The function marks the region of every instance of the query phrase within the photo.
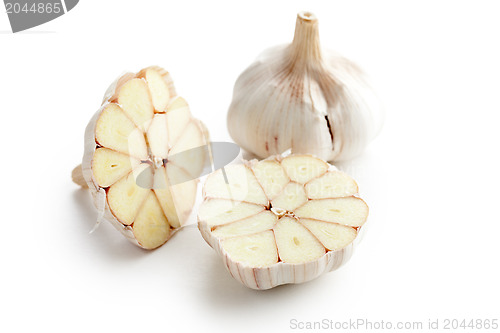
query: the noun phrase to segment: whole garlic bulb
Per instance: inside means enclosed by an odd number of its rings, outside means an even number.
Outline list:
[[[251,66],[242,73],[235,84],[232,101],[228,114],[228,128],[232,139],[244,149],[262,158],[281,153],[291,148],[293,153],[309,153],[329,161],[346,160],[358,155],[377,134],[382,126],[383,116],[379,101],[368,83],[364,73],[354,63],[332,51],[321,49],[319,41],[318,20],[312,13],[302,12],[297,15],[295,34],[292,44],[277,46],[264,51]]]

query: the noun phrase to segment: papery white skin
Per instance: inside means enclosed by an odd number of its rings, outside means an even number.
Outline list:
[[[298,14],[294,40],[291,44],[277,46],[264,51],[251,66],[242,73],[236,82],[233,93],[233,99],[228,112],[228,126],[229,132],[234,141],[246,150],[262,158],[281,153],[291,148],[293,153],[309,153],[329,161],[347,160],[361,153],[367,145],[380,131],[383,121],[383,114],[379,100],[371,88],[365,75],[359,67],[352,62],[332,51],[322,50],[319,45],[318,22],[314,15],[302,12]]]
[[[199,228],[202,235],[205,240],[222,258],[224,264],[232,277],[239,282],[249,288],[259,290],[267,290],[283,284],[298,284],[310,281],[315,279],[326,273],[336,270],[349,261],[353,254],[354,250],[361,240],[364,229],[362,228],[354,242],[339,251],[330,251],[317,260],[305,263],[295,264],[280,262],[268,267],[257,268],[248,266],[231,259],[221,246],[220,240],[213,236],[206,224],[200,224]]]

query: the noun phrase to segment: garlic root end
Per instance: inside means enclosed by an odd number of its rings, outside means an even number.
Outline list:
[[[84,178],[81,164],[77,166],[72,170],[72,179],[74,183],[86,189],[88,186]]]

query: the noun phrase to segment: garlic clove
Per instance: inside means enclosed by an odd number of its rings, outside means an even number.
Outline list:
[[[189,122],[191,117],[188,106],[185,100],[180,97],[176,97],[171,103],[168,107],[166,115],[167,117],[168,130],[167,130],[169,143],[175,143],[184,131],[185,127]]]
[[[153,119],[154,110],[148,86],[144,80],[138,78],[134,78],[123,84],[118,94],[118,102],[127,116],[130,117],[139,128],[145,131],[149,125],[149,122]]]
[[[156,197],[153,192],[148,191],[148,195],[136,218],[135,218],[133,226],[133,231],[136,239],[141,246],[146,249],[153,249],[164,243],[168,240],[171,230],[167,219],[163,213],[160,205]]]
[[[268,205],[268,200],[256,178],[250,169],[244,165],[238,165],[227,170],[224,176],[222,168],[216,171],[207,179],[204,189],[205,196],[216,198],[227,199],[238,201],[243,201],[263,205]]]
[[[180,226],[185,225],[187,222],[193,208],[195,204],[196,198],[197,189],[198,181],[187,181],[175,185],[171,185],[170,189],[172,194],[173,200]],[[170,176],[174,173],[185,173],[185,171],[173,165],[167,167],[168,171],[167,172]],[[185,196],[186,193],[195,195]],[[174,169],[179,169],[175,171],[171,171]]]
[[[288,175],[292,181],[302,184],[309,182],[311,179],[316,178],[325,173],[329,168],[328,164],[320,159],[309,156],[303,156],[299,155],[297,156],[291,156],[284,158],[281,164],[285,171]]]
[[[355,181],[345,173],[338,171],[331,171],[318,178],[311,181],[306,184],[305,189],[308,197],[312,199],[320,199],[336,197],[343,197],[352,196],[358,193],[358,187]]]
[[[255,267],[265,267],[278,262],[278,256],[273,232],[269,231],[265,231],[260,233],[249,235],[239,236],[223,240],[222,244],[225,251],[230,257],[247,265]]]
[[[275,160],[262,160],[254,165],[252,169],[258,181],[261,185],[269,199],[274,199],[284,188],[289,182],[290,180],[285,171],[280,163]]]
[[[97,143],[104,147],[110,148],[119,152],[133,156],[139,159],[147,159],[147,146],[142,133],[135,125],[125,114],[119,105],[113,103],[107,105],[102,112],[102,113],[97,122],[95,133]]]
[[[291,155],[287,157],[274,156],[260,162],[254,161],[247,162],[242,165],[230,165],[225,167],[228,182],[218,173],[213,173],[207,177],[203,192],[204,200],[199,209],[198,226],[204,239],[222,258],[231,275],[245,286],[256,289],[269,289],[281,284],[306,282],[341,266],[351,257],[353,248],[359,240],[358,236],[367,218],[368,209],[364,201],[352,195],[357,195],[357,187],[351,177],[339,172],[322,160],[309,155]],[[253,186],[242,186],[254,182],[254,175],[257,182],[264,188],[263,192],[268,201],[267,206],[240,200],[252,197]],[[271,201],[268,192],[276,196]],[[351,196],[341,197],[355,191]],[[245,172],[246,168],[253,172]],[[274,178],[280,180],[273,183]]]
[[[102,187],[107,187],[113,184],[131,171],[133,167],[138,166],[139,161],[129,156],[112,150],[107,148],[100,148],[95,150],[94,158],[92,162],[92,168],[93,174],[98,185]]]
[[[300,223],[306,227],[323,245],[326,249],[332,251],[341,249],[353,242],[357,235],[356,229],[351,227],[340,224],[309,219],[301,218]]]
[[[294,38],[291,44],[274,47],[265,51],[240,75],[235,84],[227,119],[229,133],[236,143],[246,150],[262,158],[281,153],[291,148],[294,153],[304,153],[313,154],[325,160],[346,160],[358,155],[378,133],[382,125],[383,115],[379,100],[372,90],[364,73],[354,63],[331,51],[322,49],[319,42],[318,21],[314,14],[303,12],[298,14]]]
[[[294,211],[298,207],[304,204],[308,199],[304,189],[304,185],[293,182],[290,182],[276,198],[271,201],[272,207],[278,207],[287,211]]]
[[[145,69],[138,73],[138,77],[143,77],[147,83],[155,112],[164,112],[171,98],[169,87],[170,82],[168,82],[164,79],[168,73],[164,72],[157,67],[151,67]]]
[[[164,159],[168,157],[169,145],[167,125],[167,118],[165,114],[157,114],[153,119],[147,131],[147,138],[152,155],[160,159]]]
[[[184,196],[183,193],[196,193],[197,187],[197,183],[193,181],[185,181],[185,179],[190,179],[190,177],[185,170],[171,163],[167,163],[166,170],[164,166],[157,172],[155,172],[155,182],[154,191],[167,218],[170,224],[175,228],[177,228],[186,223],[196,199],[195,196]]]
[[[135,174],[132,172],[110,187],[107,194],[108,204],[111,211],[116,218],[124,225],[130,225],[134,222],[135,218],[145,199],[150,191],[143,187],[137,185],[136,178],[136,174],[140,174],[142,175],[147,174],[152,175],[151,167],[145,164],[141,164],[136,170]]]
[[[355,227],[362,226],[366,221],[368,214],[368,207],[362,199],[354,197],[347,197],[343,198],[334,198],[314,200],[310,200],[302,206],[295,210],[295,214],[299,217],[307,218],[330,222],[333,222]],[[324,209],[325,205],[329,208]]]
[[[169,222],[173,227],[177,228],[181,226],[181,222],[176,207],[168,179],[165,167],[160,167],[154,174],[154,186],[153,186],[155,194],[159,202],[161,208],[166,217]]]
[[[213,235],[220,239],[237,236],[256,233],[272,229],[278,220],[277,215],[270,211],[266,210],[261,212],[239,220],[225,224],[214,227],[212,231]]]
[[[325,254],[325,248],[308,230],[295,219],[290,217],[285,216],[279,220],[273,230],[274,232],[279,253],[280,259],[286,263],[301,263],[316,260]]]
[[[259,213],[265,210],[264,206],[254,204],[245,202],[240,202],[223,199],[216,199],[212,198],[204,203],[200,208],[198,214],[199,220],[205,222],[210,227],[225,224],[243,219]]]
[[[206,147],[208,143],[203,132],[204,130],[200,124],[196,122],[190,122],[185,126],[183,134],[178,139],[170,150],[169,153],[169,162],[181,167],[190,175],[191,179],[197,178],[202,173],[203,169],[209,158],[208,151],[203,147]]]

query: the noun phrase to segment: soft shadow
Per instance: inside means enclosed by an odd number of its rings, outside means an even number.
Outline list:
[[[87,234],[88,241],[98,248],[99,253],[109,256],[109,259],[115,261],[128,261],[140,258],[149,252],[130,243],[121,233],[104,220],[92,234],[89,234],[96,222],[97,216],[97,212],[91,201],[92,200],[87,189],[79,189],[72,192],[73,199],[77,207],[80,218],[83,223],[80,231]]]
[[[243,149],[241,149],[242,158],[246,160],[249,160],[256,159],[260,160],[262,158],[260,158],[256,155]]]
[[[206,269],[207,281],[211,281],[201,291],[200,301],[207,303],[205,306],[215,307],[222,310],[235,313],[249,313],[248,310],[261,306],[258,304],[270,303],[278,307],[282,304],[291,302],[295,302],[301,299],[314,297],[320,293],[324,293],[325,284],[328,284],[329,293],[332,291],[332,286],[336,285],[332,273],[328,273],[329,279],[325,279],[321,276],[315,280],[300,284],[289,284],[278,286],[274,288],[266,290],[256,290],[248,288],[232,278],[219,257],[215,254],[210,260],[210,266],[207,261]]]

